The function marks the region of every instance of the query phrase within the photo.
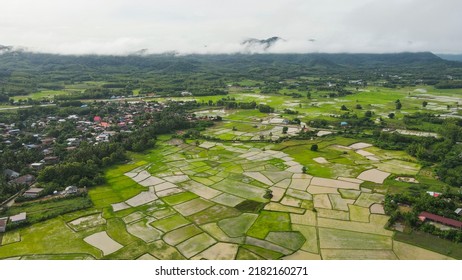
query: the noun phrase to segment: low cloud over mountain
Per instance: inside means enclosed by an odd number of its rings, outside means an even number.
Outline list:
[[[276,37],[271,37],[267,39],[258,39],[252,38],[244,40],[244,41],[240,44],[244,46],[244,52],[262,52],[267,51],[273,46],[277,43],[281,41],[284,41],[284,39],[274,36]]]

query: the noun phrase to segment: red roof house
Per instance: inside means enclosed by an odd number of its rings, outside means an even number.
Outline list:
[[[427,195],[428,194],[431,196],[435,197],[435,198],[440,196],[442,193],[437,192],[427,191]]]
[[[441,216],[427,212],[424,211],[419,214],[419,219],[422,221],[428,220],[443,224],[449,226],[457,228],[462,229],[462,222],[457,220],[452,219]]]
[[[110,127],[110,124],[106,122],[101,122],[100,125],[101,127],[106,128]]]

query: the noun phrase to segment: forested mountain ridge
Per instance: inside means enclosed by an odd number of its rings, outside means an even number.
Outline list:
[[[251,54],[179,55],[175,53],[118,56],[82,55],[60,55],[29,52],[8,47],[3,47],[0,53],[0,88],[6,96],[24,95],[46,89],[57,90],[62,89],[65,85],[86,81],[102,81],[142,88],[144,92],[158,92],[172,95],[186,89],[190,91],[207,89],[214,90],[225,90],[227,82],[245,79],[259,80],[268,83],[275,83],[287,79],[296,79],[300,77],[313,77],[324,80],[329,79],[333,82],[347,82],[351,80],[380,81],[397,86],[413,85],[417,83],[432,85],[447,81],[449,77],[459,81],[462,77],[462,62],[447,61],[429,52],[416,53],[360,54],[341,53],[335,54],[319,53],[297,54]]]
[[[199,70],[207,71],[208,67],[213,65],[225,68],[250,69],[257,66],[275,66],[300,65],[308,68],[318,65],[322,65],[326,67],[364,68],[385,67],[422,67],[431,65],[437,67],[462,67],[462,63],[445,60],[429,52],[415,53],[371,54],[358,54],[342,53],[334,54],[320,53],[298,54],[248,54],[184,55],[164,54],[142,55],[114,56],[85,55],[81,56],[34,53],[12,50],[5,47],[7,51],[0,55],[0,70],[29,70],[52,71],[61,68],[65,70],[82,70],[82,68],[97,69],[105,68],[109,71],[115,67],[128,67],[128,69],[143,69],[147,71],[172,72],[187,72]]]
[[[455,61],[462,62],[462,54],[436,54],[443,59],[451,61]]]

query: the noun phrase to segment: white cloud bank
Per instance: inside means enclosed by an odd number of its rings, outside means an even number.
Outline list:
[[[245,48],[239,43],[248,38],[265,39],[274,36],[285,38],[267,51],[277,53],[295,52],[299,53],[314,52],[373,52],[428,51],[440,53],[462,53],[462,36],[459,31],[462,26],[462,1],[458,0],[286,0],[235,0],[231,1],[209,0],[171,0],[165,1],[129,0],[13,0],[0,0],[0,44],[26,47],[34,51],[68,54],[126,54],[147,48],[151,54],[175,50],[181,53],[225,53],[240,52]]]

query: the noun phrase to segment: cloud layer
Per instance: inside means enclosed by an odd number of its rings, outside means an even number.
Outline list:
[[[182,53],[228,53],[246,51],[241,43],[248,38],[264,39],[276,36],[284,38],[266,50],[256,48],[256,52],[265,51],[277,53],[294,52],[298,53],[313,52],[373,52],[430,51],[440,53],[462,53],[462,38],[460,34],[462,1],[458,0],[348,0],[238,0],[228,1],[206,0],[180,0],[158,1],[136,0],[42,0],[0,0],[1,15],[0,20],[0,44],[22,46],[34,51],[68,54],[128,54],[146,48],[152,53],[175,51]]]

